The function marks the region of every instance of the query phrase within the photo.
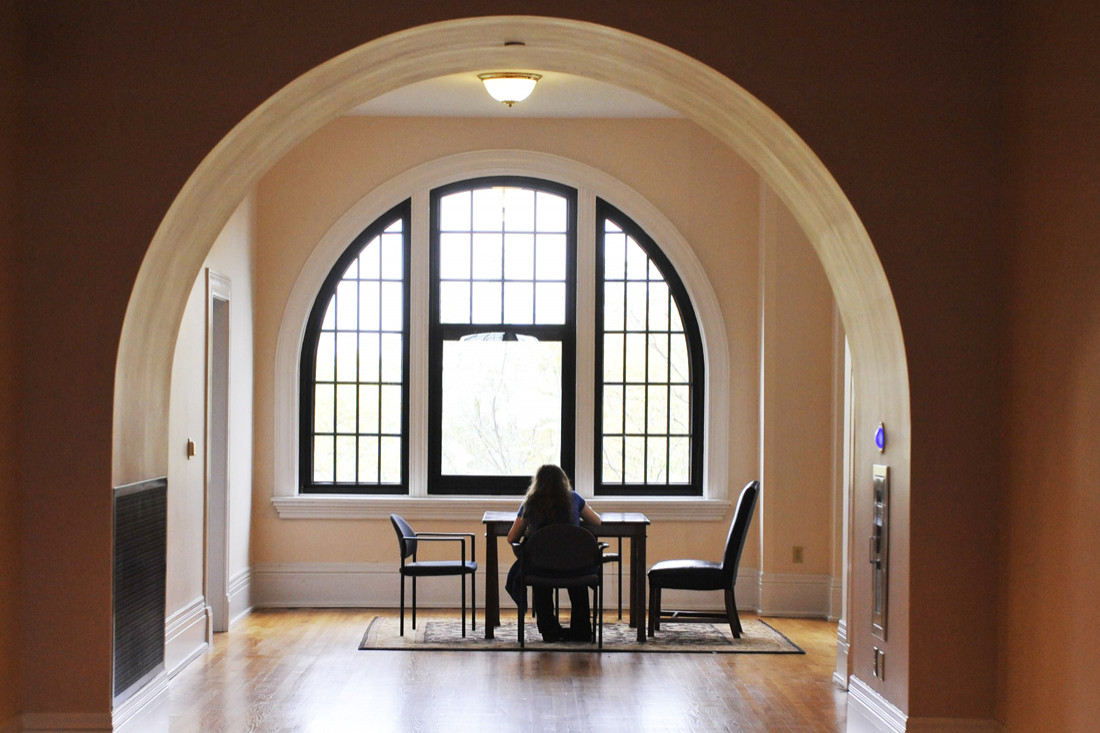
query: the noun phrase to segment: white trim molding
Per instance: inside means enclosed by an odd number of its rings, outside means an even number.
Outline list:
[[[853,675],[849,679],[846,733],[906,733],[906,715],[861,679]]]
[[[830,609],[830,592],[834,579],[828,575],[815,575],[762,572],[759,577],[759,613],[768,616],[828,618]]]
[[[227,585],[227,594],[229,614],[229,627],[231,628],[241,620],[249,615],[252,609],[252,568],[246,568],[231,577]]]
[[[684,284],[698,319],[705,357],[704,476],[704,501],[725,502],[729,496],[727,451],[729,384],[729,355],[724,320],[710,280],[687,240],[661,212],[631,187],[604,172],[561,156],[522,150],[489,150],[457,154],[423,164],[395,177],[354,203],[329,229],[314,248],[295,281],[282,316],[276,345],[274,387],[274,504],[281,518],[293,518],[298,511],[289,499],[298,498],[299,363],[306,322],[318,292],[336,260],[360,232],[402,200],[411,198],[414,212],[425,211],[431,189],[465,179],[501,175],[537,177],[577,188],[579,214],[592,220],[578,222],[578,297],[584,292],[594,293],[593,272],[580,265],[593,257],[595,242],[594,198],[598,196],[619,208],[657,241]],[[577,359],[578,380],[575,483],[582,492],[591,486],[594,473],[591,389],[585,390],[583,375],[593,373],[593,325],[578,318]],[[425,468],[420,465],[426,455],[419,445],[427,408],[419,399],[410,403],[410,478],[409,497],[428,499]],[[328,497],[310,497],[309,518],[348,518],[349,507],[361,506]],[[426,262],[427,232],[413,232],[411,263]],[[410,348],[426,348],[425,323],[414,317],[410,323]],[[409,385],[426,384],[425,359],[413,354]],[[649,511],[649,498],[633,498],[630,509]],[[417,293],[427,286],[416,278],[419,268],[412,274],[410,286]],[[592,308],[591,303],[578,301],[578,309]],[[422,395],[421,389],[411,389],[412,395]],[[427,298],[413,298],[415,304]]]
[[[166,618],[165,625],[165,669],[169,679],[173,678],[189,663],[204,653],[208,647],[210,620],[204,597],[199,596]]]

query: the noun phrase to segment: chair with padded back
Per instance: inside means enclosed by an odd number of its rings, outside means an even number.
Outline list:
[[[695,621],[728,622],[734,638],[740,638],[742,630],[737,611],[734,590],[741,555],[760,489],[759,481],[752,481],[743,488],[739,497],[727,538],[721,563],[690,559],[661,561],[652,566],[647,574],[650,588],[648,635],[652,637],[659,628],[662,618],[680,621]],[[724,590],[725,615],[694,611],[662,611],[661,596],[663,589],[709,591]]]
[[[471,628],[476,628],[476,543],[474,533],[417,532],[399,515],[391,513],[390,518],[398,538],[401,562],[399,571],[401,578],[400,609],[400,636],[404,634],[405,604],[405,578],[412,578],[412,628],[416,629],[416,602],[417,578],[424,577],[459,576],[461,593],[462,637],[466,637],[466,595],[465,576],[470,576],[471,618]],[[460,560],[417,561],[417,553],[421,542],[460,543]],[[470,552],[467,556],[466,540],[470,541]]]
[[[569,524],[553,524],[542,528],[533,533],[519,546],[520,580],[524,587],[566,588],[583,587],[594,590],[594,602],[591,607],[593,615],[593,630],[598,646],[602,649],[602,637],[603,595],[602,591],[603,565],[602,550],[591,532],[581,527]],[[525,629],[524,624],[525,608],[518,607],[518,638],[521,648],[525,648]]]

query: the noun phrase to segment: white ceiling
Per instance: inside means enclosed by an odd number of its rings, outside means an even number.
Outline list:
[[[606,83],[568,74],[545,72],[530,97],[510,108],[488,96],[475,72],[440,77],[409,85],[371,100],[353,110],[352,114],[370,116],[441,117],[608,118],[658,118],[681,117],[678,113],[649,98]]]

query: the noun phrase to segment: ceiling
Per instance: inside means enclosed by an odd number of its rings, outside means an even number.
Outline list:
[[[380,96],[354,109],[351,114],[371,116],[434,117],[609,118],[659,118],[682,117],[679,113],[649,98],[603,82],[564,73],[540,72],[543,76],[530,97],[510,108],[492,99],[485,91],[475,72],[439,77],[409,85]]]

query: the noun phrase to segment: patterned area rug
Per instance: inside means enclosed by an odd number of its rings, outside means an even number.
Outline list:
[[[605,622],[602,651],[593,644],[571,642],[546,643],[542,641],[534,622],[525,623],[525,642],[527,651],[690,653],[805,653],[799,647],[766,623],[756,618],[742,619],[743,632],[740,639],[733,638],[728,627],[707,623],[685,623],[663,622],[656,636],[643,643],[637,642],[637,632],[625,622]],[[460,620],[420,620],[417,630],[413,631],[406,617],[405,637],[398,635],[399,620],[392,617],[375,617],[369,625],[359,646],[359,650],[482,651],[520,651],[516,621],[505,621],[496,629],[494,640],[485,639],[482,624],[474,631],[467,626],[467,636],[462,638]]]

